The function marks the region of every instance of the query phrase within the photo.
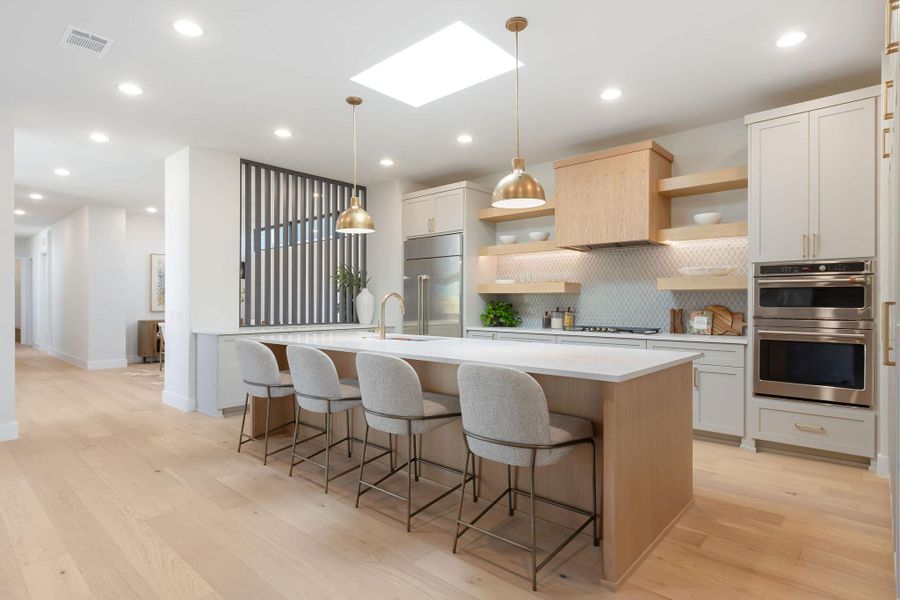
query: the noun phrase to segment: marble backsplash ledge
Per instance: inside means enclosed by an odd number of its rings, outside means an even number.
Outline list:
[[[552,295],[540,294],[510,295],[502,297],[517,308],[523,319],[523,326],[539,328],[544,311],[571,306],[576,309],[576,324],[644,326],[657,327],[668,332],[670,308],[682,308],[687,312],[712,304],[720,304],[735,312],[747,312],[747,291],[661,291],[656,289],[656,278],[678,276],[678,268],[685,266],[735,266],[735,275],[747,275],[747,238],[732,238],[711,241],[682,242],[675,245],[596,250],[583,253],[557,252],[499,257],[497,264],[497,277],[514,279],[518,281],[574,281],[582,284],[580,294]]]

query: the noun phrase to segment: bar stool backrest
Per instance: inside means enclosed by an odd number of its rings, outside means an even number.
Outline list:
[[[544,445],[551,443],[548,407],[545,394],[535,379],[522,371],[506,367],[468,363],[464,363],[458,369],[458,381],[463,427],[466,432],[494,440],[517,444]],[[470,450],[477,455],[490,460],[518,466],[530,466],[532,459],[532,450],[493,443],[466,436]],[[550,452],[547,450],[538,450],[539,455]]]
[[[300,395],[323,399],[339,399],[341,395],[339,376],[332,360],[325,352],[315,348],[291,345],[287,347],[287,358],[295,391]]]
[[[357,354],[356,363],[363,407],[368,411],[405,417],[424,417],[424,406],[421,385],[417,373],[407,362],[395,357],[371,353],[362,352]],[[373,428],[391,433],[407,434],[407,423],[370,414],[366,412],[367,423]]]
[[[234,343],[242,378],[245,382],[246,390],[251,396],[267,397],[267,385],[278,385],[282,383],[276,358],[270,349],[261,343],[249,340],[238,339]]]

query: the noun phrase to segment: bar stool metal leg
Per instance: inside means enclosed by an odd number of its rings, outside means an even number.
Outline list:
[[[345,410],[346,420],[347,444],[347,454],[348,458],[352,458],[352,421],[350,417],[351,410]]]
[[[406,515],[406,531],[410,533],[411,527],[411,521],[412,503],[411,492],[412,488],[415,444],[415,438],[411,433],[407,435],[408,445],[407,478],[407,493],[406,502],[407,506]]]
[[[368,443],[369,427],[366,423],[361,461],[360,465],[357,489],[355,501],[355,508],[359,508],[359,501],[363,478],[366,454]],[[391,471],[393,466],[393,457],[392,455],[390,460],[391,464]]]
[[[267,391],[266,415],[265,424],[265,431],[264,450],[264,454],[263,465],[265,466],[267,463],[267,459],[269,455],[268,449],[269,435],[269,424],[270,412],[271,398],[268,388]]]
[[[512,470],[512,466],[507,464],[508,495],[507,501],[508,503],[508,515],[513,517],[514,513],[513,501]]]
[[[531,559],[532,591],[537,591],[536,579],[537,573],[537,554],[535,524],[535,474],[536,450],[532,448],[532,453],[531,464],[529,472],[530,478],[530,533]]]
[[[328,412],[325,416],[325,465],[324,469],[325,473],[325,492],[327,495],[330,481],[329,473],[330,471],[330,458],[332,438],[332,413]]]
[[[244,440],[245,422],[249,404],[249,398],[250,396],[248,392],[245,396],[245,401],[241,429],[239,437],[239,442],[237,452],[240,453]]]

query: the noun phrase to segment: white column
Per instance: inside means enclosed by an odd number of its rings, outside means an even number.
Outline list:
[[[200,147],[187,147],[166,159],[165,169],[166,327],[166,356],[164,402],[185,411],[196,410],[196,346],[193,331],[200,329],[226,329],[239,327],[240,199],[240,162],[238,157]]]
[[[18,429],[15,406],[15,357],[14,324],[15,317],[14,280],[15,243],[14,238],[14,134],[12,110],[0,104],[0,442],[18,438]]]

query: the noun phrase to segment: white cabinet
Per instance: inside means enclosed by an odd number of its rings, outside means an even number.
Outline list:
[[[602,346],[630,348],[646,349],[647,345],[644,340],[624,338],[599,338],[571,336],[559,336],[556,343],[570,345],[581,345]]]
[[[482,331],[469,330],[466,335],[467,338],[477,339],[481,339],[494,340],[494,333]]]
[[[521,342],[542,343],[556,343],[556,338],[552,335],[533,335],[518,333],[497,333],[494,338],[497,340]]]
[[[833,98],[831,106],[827,99],[748,116],[750,155],[749,178],[750,256],[753,262],[863,257],[875,256],[876,160],[876,97],[861,97],[874,92],[863,90]]]
[[[744,405],[744,370],[740,368],[695,364],[693,378],[693,429],[737,436],[743,436],[740,415]]]
[[[427,193],[420,192],[408,195],[403,200],[402,226],[404,238],[456,231],[461,231],[464,225],[465,213],[465,188],[458,188]]]

